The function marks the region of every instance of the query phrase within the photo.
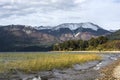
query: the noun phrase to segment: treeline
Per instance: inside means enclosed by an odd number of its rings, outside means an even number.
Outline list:
[[[34,45],[36,46],[32,45],[34,46],[11,46],[1,47],[0,45],[0,52],[38,52],[42,51],[43,52],[47,51],[51,51],[53,47],[51,46],[38,46]]]
[[[97,38],[91,38],[91,39],[87,41],[79,40],[72,40],[66,41],[62,43],[55,44],[53,47],[53,50],[58,51],[77,51],[75,50],[79,51],[78,50],[82,51],[87,50],[94,50],[95,49],[99,50],[103,49],[99,47],[98,46],[108,42],[108,38],[103,36],[101,36]]]

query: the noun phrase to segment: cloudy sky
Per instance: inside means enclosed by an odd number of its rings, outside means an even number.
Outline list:
[[[0,0],[0,25],[17,24],[29,25],[36,26],[44,25],[45,26],[49,25],[54,26],[63,23],[75,23],[88,22],[92,22],[104,28],[109,30],[112,29],[120,29],[120,0]]]

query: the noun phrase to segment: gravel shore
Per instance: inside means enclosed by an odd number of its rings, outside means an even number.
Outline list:
[[[99,79],[97,80],[120,80],[120,59],[116,60],[118,61],[115,61],[111,64],[101,69],[100,70],[100,71],[102,75],[103,76]]]
[[[120,62],[119,62],[119,65],[114,68],[114,70],[113,70],[113,77],[115,77],[117,80],[120,80]],[[120,60],[119,60],[120,61]]]

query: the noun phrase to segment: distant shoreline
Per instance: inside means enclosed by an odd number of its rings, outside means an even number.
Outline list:
[[[75,53],[73,52],[78,53],[120,53],[120,51],[26,51],[28,52],[24,51],[18,51],[20,52],[17,51],[15,52],[0,52],[1,53],[50,53],[48,52],[53,53]]]
[[[90,53],[88,52],[92,53],[90,52],[99,53],[120,53],[120,51],[49,51],[52,52],[75,52],[86,53]]]

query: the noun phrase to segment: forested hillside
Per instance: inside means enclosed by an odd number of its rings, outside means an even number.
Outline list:
[[[69,51],[82,50],[80,51],[87,50],[102,50],[102,47],[97,47],[108,42],[108,38],[103,36],[96,38],[91,38],[91,39],[87,41],[79,40],[72,40],[66,41],[62,43],[56,44],[53,46],[53,50],[62,51]]]

